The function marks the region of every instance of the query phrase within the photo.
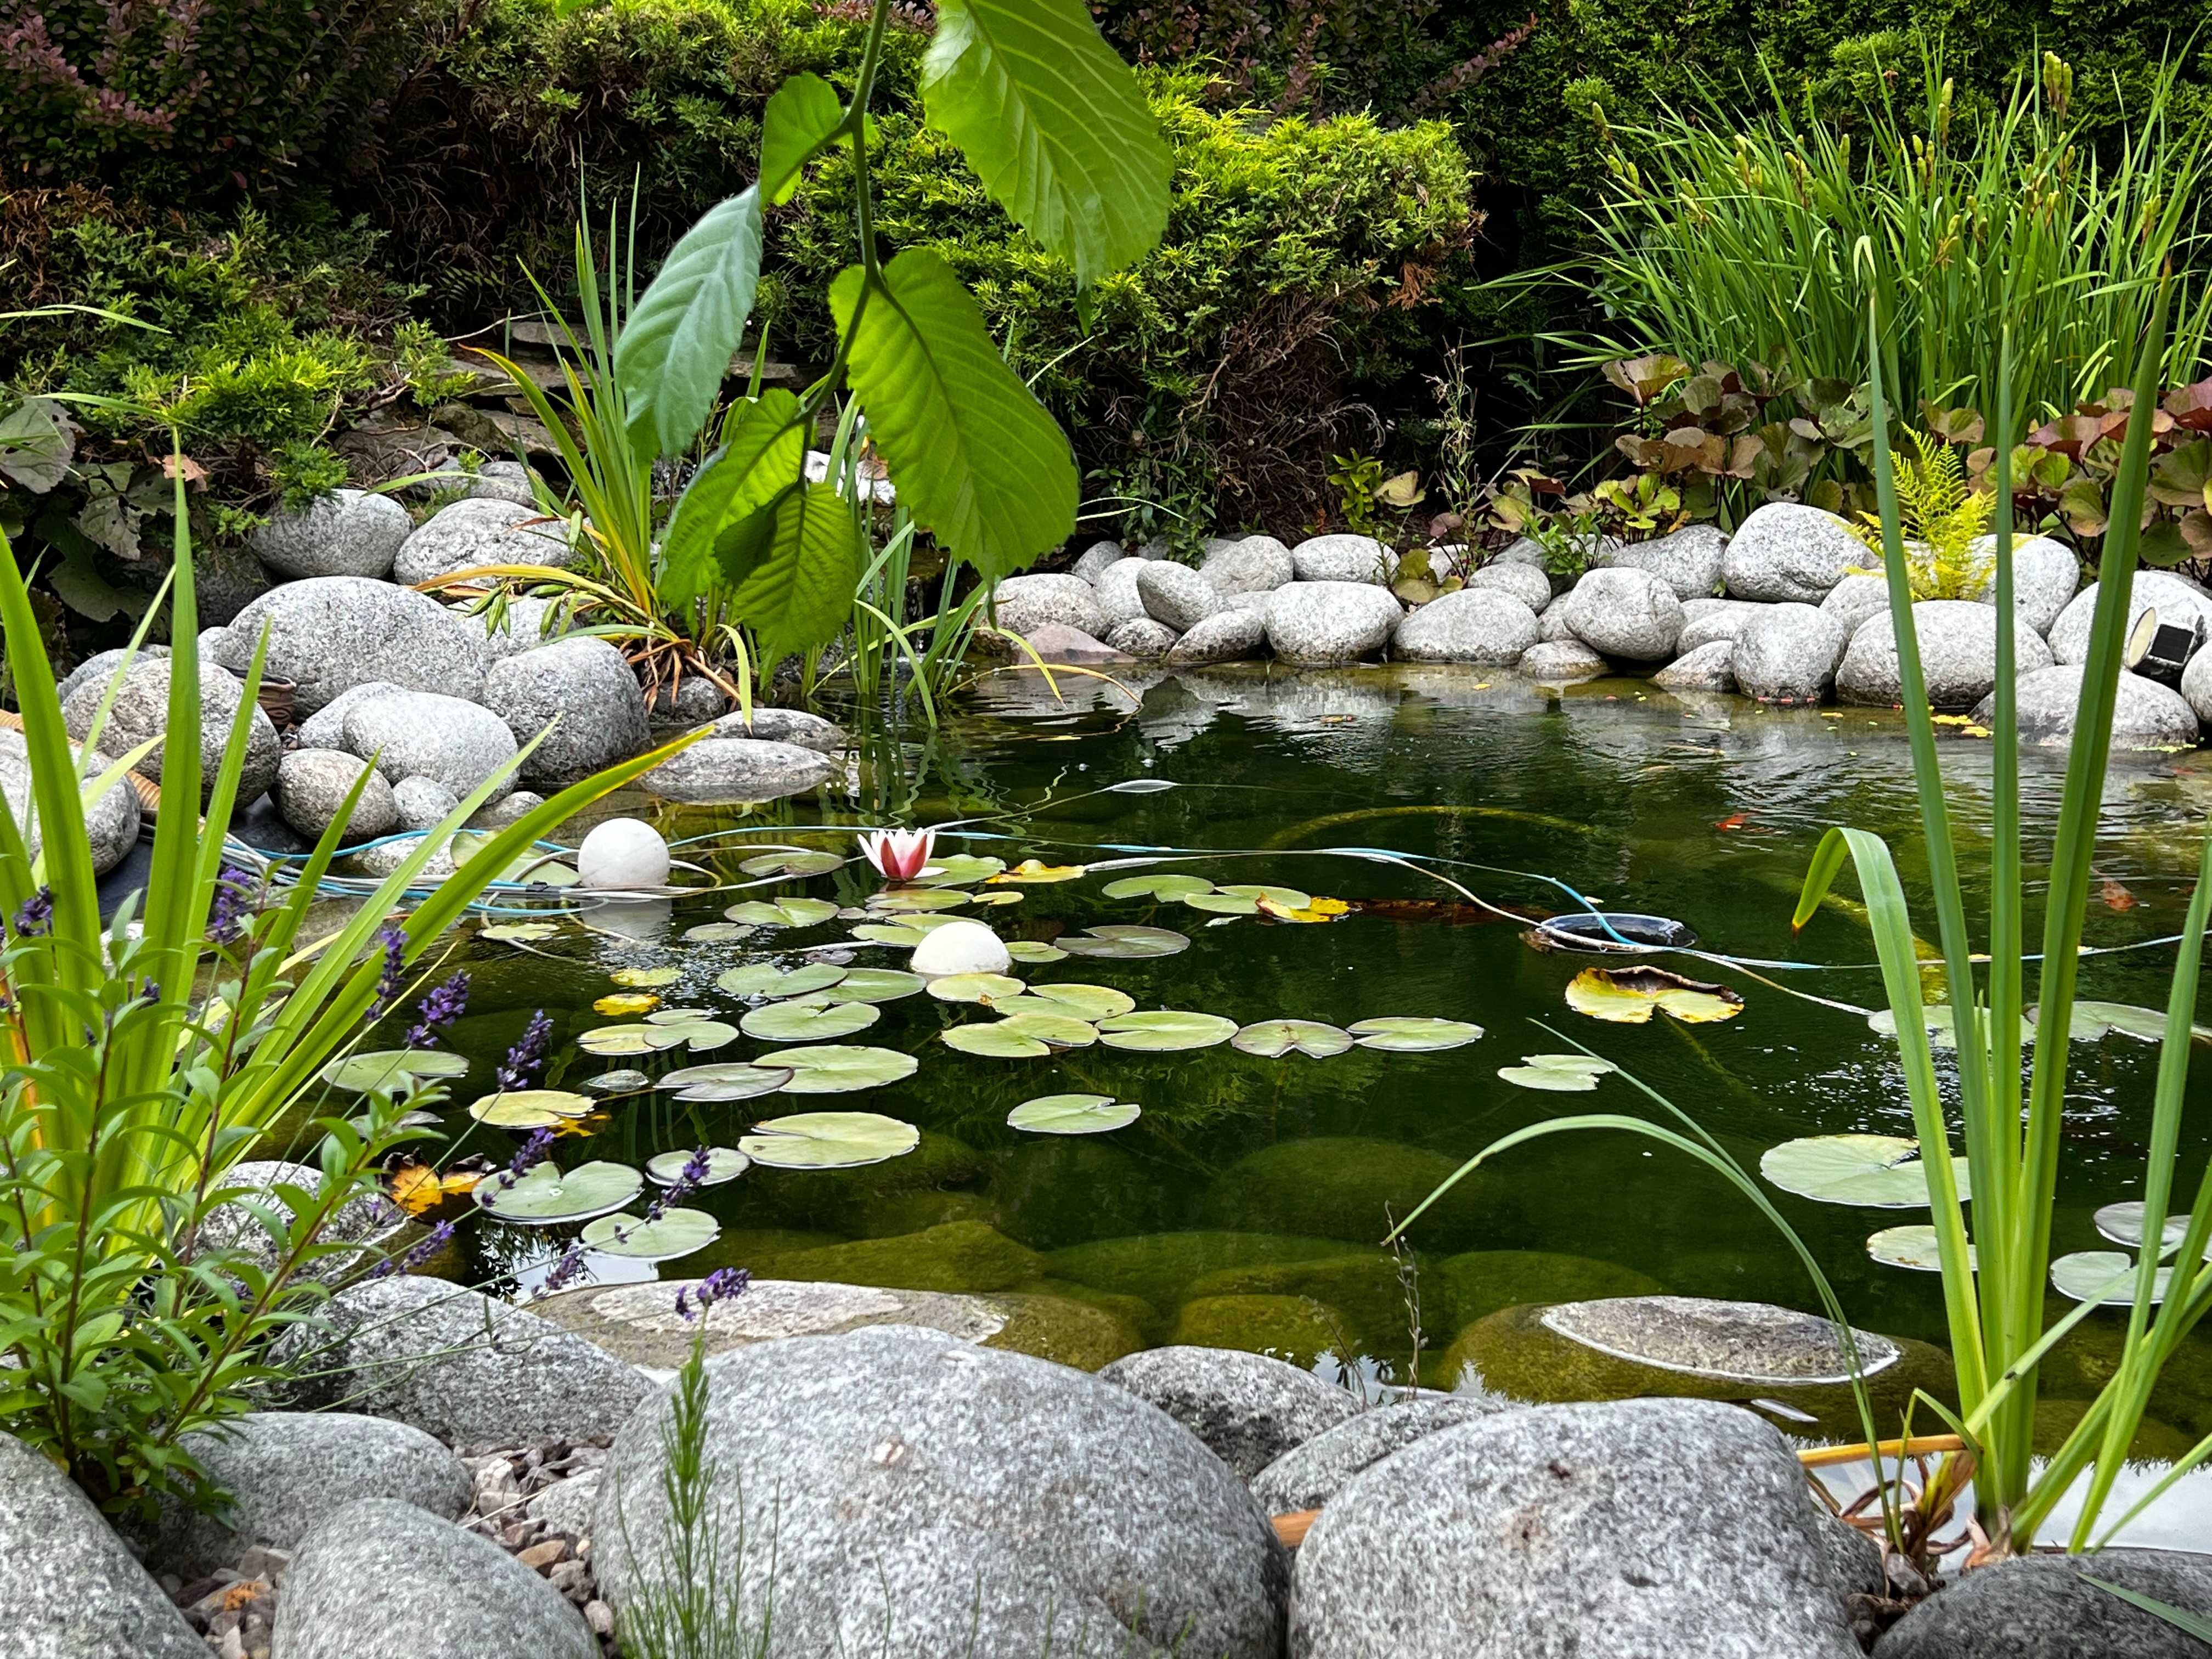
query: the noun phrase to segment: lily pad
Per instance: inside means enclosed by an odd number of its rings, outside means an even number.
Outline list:
[[[1936,1230],[1931,1224],[1920,1224],[1901,1225],[1881,1230],[1870,1236],[1866,1243],[1869,1257],[1879,1263],[1914,1271],[1941,1272],[1942,1262]],[[1969,1263],[1976,1261],[1976,1254],[1971,1243],[1968,1247]]]
[[[786,928],[801,928],[817,926],[836,917],[839,907],[828,901],[804,896],[781,901],[748,901],[731,905],[723,911],[726,919],[732,922]]]
[[[731,1148],[712,1147],[707,1149],[707,1171],[696,1184],[702,1187],[723,1184],[739,1177],[750,1165],[750,1160],[742,1152]],[[648,1178],[659,1186],[675,1186],[696,1155],[695,1151],[679,1150],[659,1154],[647,1160],[644,1169]]]
[[[659,1006],[661,1000],[658,995],[651,993],[617,993],[597,999],[592,1005],[594,1012],[610,1016],[628,1016],[645,1014]]]
[[[602,1073],[585,1081],[581,1086],[597,1094],[613,1096],[641,1091],[653,1087],[653,1080],[645,1072],[633,1069],[617,1069]]]
[[[1187,874],[1164,873],[1124,878],[1108,884],[1102,891],[1109,899],[1146,897],[1164,901],[1172,901],[1213,890],[1213,884],[1205,878]]]
[[[1766,1180],[1781,1189],[1823,1202],[1871,1207],[1906,1208],[1925,1207],[1929,1201],[1926,1176],[1916,1139],[1858,1133],[1794,1139],[1769,1149],[1760,1158],[1760,1171]],[[1954,1176],[1960,1197],[1970,1197],[1969,1171],[1965,1158],[1954,1158]]]
[[[1007,1019],[994,1022],[963,1024],[947,1028],[939,1034],[940,1041],[956,1051],[979,1057],[1001,1059],[1031,1059],[1046,1057],[1055,1050],[1040,1036],[1026,1034]]]
[[[2072,1006],[2071,1035],[2077,1040],[2095,1041],[2112,1032],[2150,1042],[2163,1042],[2166,1014],[2161,1010],[2100,1000],[2079,1000]],[[2195,1024],[2191,1027],[2193,1042],[2212,1042],[2212,1028]]]
[[[969,901],[975,905],[993,908],[1018,904],[1024,902],[1025,896],[1018,890],[1001,888],[969,895]]]
[[[1664,969],[1650,967],[1615,969],[1588,968],[1577,974],[1566,988],[1565,1001],[1572,1010],[1609,1023],[1644,1024],[1661,1008],[1682,1023],[1713,1023],[1735,1018],[1743,1010],[1741,996],[1722,986],[1690,980]]]
[[[1255,904],[1266,902],[1288,909],[1303,909],[1315,903],[1313,896],[1303,890],[1279,885],[1262,884],[1230,884],[1218,889],[1223,893],[1252,899]]]
[[[1026,988],[1023,981],[1009,975],[990,973],[969,973],[945,975],[928,981],[927,988],[932,996],[945,1001],[989,1004],[1019,997]]]
[[[756,1063],[762,1067],[785,1067],[793,1073],[783,1091],[793,1094],[850,1092],[896,1082],[912,1075],[919,1066],[913,1055],[878,1047],[823,1045],[781,1049],[760,1056]]]
[[[1126,1127],[1140,1116],[1141,1108],[1133,1103],[1119,1103],[1109,1096],[1089,1094],[1060,1094],[1031,1099],[1013,1109],[1007,1119],[1008,1127],[1033,1133],[1065,1135],[1104,1133]]]
[[[1301,1019],[1277,1018],[1254,1023],[1240,1029],[1231,1040],[1232,1046],[1245,1054],[1275,1059],[1296,1053],[1317,1059],[1345,1053],[1354,1044],[1352,1036],[1342,1029],[1323,1023]]]
[[[1205,913],[1223,915],[1254,915],[1259,912],[1259,902],[1255,897],[1216,890],[1207,890],[1181,895],[1179,902],[1187,907]]]
[[[1001,1030],[1025,1037],[1039,1040],[1054,1048],[1088,1047],[1098,1039],[1096,1026],[1068,1012],[1012,1012],[998,1023]]]
[[[1003,860],[992,856],[967,854],[956,854],[933,859],[915,879],[913,884],[931,887],[965,886],[988,880],[1006,868]]]
[[[594,1220],[581,1231],[580,1243],[605,1255],[647,1261],[663,1261],[690,1255],[712,1243],[720,1234],[720,1224],[709,1212],[677,1206],[650,1218],[613,1214]]]
[[[1006,948],[1012,960],[1036,964],[1042,964],[1066,960],[1069,953],[1047,943],[1031,940],[1012,940],[1006,942]]]
[[[518,1177],[503,1174],[486,1178],[475,1188],[473,1195],[477,1205],[501,1220],[536,1225],[554,1225],[588,1220],[626,1207],[642,1186],[642,1176],[633,1168],[606,1161],[590,1162],[564,1172],[549,1161],[536,1164]]]
[[[751,1098],[779,1091],[792,1079],[787,1067],[759,1066],[740,1062],[721,1062],[688,1067],[667,1073],[657,1086],[678,1090],[677,1099],[690,1102],[726,1102]]]
[[[714,1010],[707,1008],[677,1007],[658,1009],[644,1015],[646,1023],[653,1024],[690,1024],[712,1020],[716,1017]]]
[[[681,976],[681,969],[672,965],[652,968],[635,968],[617,970],[610,976],[617,986],[633,989],[661,988],[676,982]]]
[[[1078,879],[1087,873],[1087,866],[1049,866],[1032,857],[988,878],[988,884],[1048,884]]]
[[[470,1068],[467,1057],[441,1050],[381,1050],[358,1053],[325,1065],[319,1074],[325,1083],[334,1088],[361,1093],[394,1091],[409,1079],[461,1076]]]
[[[2139,1249],[2142,1243],[2145,1206],[2140,1200],[2106,1205],[2095,1212],[2093,1219],[2099,1232],[2114,1242]],[[2190,1218],[2186,1212],[2168,1215],[2162,1229],[2161,1256],[2178,1249],[2185,1240]]]
[[[921,992],[926,985],[921,976],[904,970],[884,969],[850,969],[833,987],[811,994],[832,1001],[878,1003],[898,1000]]]
[[[2096,1301],[2104,1305],[2131,1305],[2134,1298],[2137,1259],[2121,1251],[2083,1251],[2060,1256],[2051,1263],[2050,1278],[2052,1287],[2075,1302]],[[2162,1267],[2156,1271],[2152,1301],[2163,1301],[2173,1271]]]
[[[780,875],[798,878],[811,877],[830,872],[843,866],[848,860],[840,855],[826,852],[799,849],[782,849],[757,854],[741,862],[738,867],[742,873],[757,877]]]
[[[1524,1055],[1522,1066],[1498,1068],[1498,1076],[1509,1082],[1532,1090],[1563,1092],[1593,1092],[1601,1076],[1619,1070],[1614,1063],[1603,1058],[1577,1054]]]
[[[1924,1005],[1921,1014],[1931,1048],[1953,1051],[1958,1046],[1954,1009],[1948,1004]],[[1899,1032],[1894,1011],[1882,1007],[1868,1015],[1868,1026],[1878,1034],[1893,1039]],[[2034,1040],[2034,1028],[2031,1016],[2024,1016],[2021,1022],[2021,1041],[2031,1045]]]
[[[797,1115],[757,1123],[739,1142],[739,1149],[755,1163],[773,1168],[822,1170],[851,1168],[884,1162],[913,1151],[921,1138],[915,1127],[878,1114],[855,1112],[822,1112]]]
[[[1136,1006],[1133,999],[1113,987],[1072,983],[1030,985],[1024,995],[1011,1002],[994,1005],[1001,1013],[1045,1013],[1061,1014],[1091,1022],[1131,1012]]]
[[[718,943],[734,942],[751,937],[759,931],[757,927],[725,921],[697,925],[687,929],[682,936],[684,941],[693,943]]]
[[[471,1118],[494,1127],[517,1128],[550,1127],[590,1115],[595,1103],[586,1095],[557,1090],[529,1090],[496,1092],[479,1098],[467,1108]]]
[[[556,937],[560,930],[557,925],[548,922],[517,922],[485,925],[478,929],[477,937],[487,941],[520,943],[541,940]]]
[[[785,1001],[757,1008],[745,1014],[738,1024],[744,1035],[762,1041],[801,1042],[832,1040],[855,1033],[878,1023],[881,1012],[871,1003],[859,1001],[813,1005],[798,1001]]]
[[[870,922],[854,927],[853,936],[855,940],[910,948],[920,944],[923,936],[930,930],[961,919],[949,915],[934,913],[912,913],[903,915],[896,922]]]
[[[893,889],[872,895],[865,902],[869,912],[893,914],[936,912],[951,909],[969,903],[971,896],[965,891],[951,889]]]
[[[716,978],[715,985],[723,991],[737,996],[782,998],[799,995],[835,986],[846,977],[847,970],[830,963],[813,963],[786,970],[769,963],[758,963],[732,969]]]
[[[1055,943],[1062,953],[1121,959],[1139,959],[1174,955],[1189,947],[1188,937],[1171,930],[1135,925],[1103,924],[1085,930],[1085,935],[1064,936]]]
[[[1231,1038],[1238,1030],[1236,1022],[1206,1013],[1175,1010],[1159,1010],[1121,1014],[1098,1022],[1102,1042],[1112,1048],[1150,1051],[1188,1050],[1217,1045]]]
[[[1473,1042],[1483,1036],[1483,1028],[1468,1022],[1431,1017],[1381,1017],[1358,1021],[1347,1028],[1351,1036],[1364,1048],[1392,1052],[1427,1052],[1448,1049]]]

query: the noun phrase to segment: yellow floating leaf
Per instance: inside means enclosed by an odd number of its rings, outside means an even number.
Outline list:
[[[616,971],[610,976],[617,985],[630,988],[655,988],[666,986],[674,982],[681,976],[681,969],[671,966],[667,967],[624,969]]]
[[[1712,1023],[1733,1018],[1742,1011],[1742,999],[1735,992],[1719,985],[1693,981],[1658,968],[1640,967],[1616,969],[1593,968],[1582,970],[1566,988],[1565,1000],[1572,1010],[1609,1023],[1648,1024],[1655,1011],[1662,1009],[1673,1018],[1685,1023]]]
[[[1982,726],[1970,724],[1961,728],[1961,735],[1974,738],[1990,738],[1993,734],[1991,729]]]
[[[597,1111],[580,1118],[560,1120],[550,1126],[551,1133],[556,1137],[591,1135],[605,1127],[610,1120],[610,1115],[603,1111]]]
[[[611,994],[596,1000],[592,1005],[593,1010],[600,1014],[614,1016],[629,1016],[645,1013],[658,1006],[662,1000],[655,994],[642,992]]]
[[[1079,865],[1066,866],[1048,866],[1033,858],[988,878],[988,884],[1036,884],[1062,882],[1079,878],[1087,873],[1087,867]]]
[[[471,1191],[482,1177],[479,1171],[462,1170],[443,1175],[428,1164],[417,1163],[404,1165],[389,1176],[388,1196],[409,1216],[419,1216],[438,1207],[447,1198]]]
[[[1258,901],[1258,908],[1263,914],[1282,921],[1301,924],[1322,923],[1335,920],[1349,913],[1350,907],[1344,900],[1318,896],[1304,907],[1287,906],[1266,896]]]

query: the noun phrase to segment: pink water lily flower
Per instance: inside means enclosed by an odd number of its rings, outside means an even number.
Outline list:
[[[862,853],[871,865],[886,880],[911,881],[927,866],[934,849],[935,830],[925,829],[917,830],[878,830],[860,837]]]

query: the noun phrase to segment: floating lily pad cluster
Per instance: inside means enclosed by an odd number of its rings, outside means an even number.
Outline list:
[[[1867,1133],[1844,1133],[1796,1139],[1771,1148],[1761,1158],[1760,1170],[1765,1178],[1781,1189],[1819,1201],[1867,1208],[1911,1209],[1929,1206],[1928,1174],[1918,1142],[1910,1138]],[[1918,1271],[1941,1271],[1941,1258],[1935,1227],[1926,1224],[1909,1224],[1878,1230],[1866,1242],[1869,1257],[1881,1264]],[[1961,1201],[1972,1198],[1969,1161],[1955,1153],[1950,1160],[1954,1183]]]
[[[1316,896],[1298,889],[1268,884],[1237,884],[1218,885],[1203,878],[1181,873],[1162,873],[1125,878],[1106,884],[1104,896],[1114,899],[1144,898],[1181,903],[1190,908],[1219,916],[1265,915],[1278,920],[1296,922],[1327,922],[1348,914],[1350,908],[1342,899]]]

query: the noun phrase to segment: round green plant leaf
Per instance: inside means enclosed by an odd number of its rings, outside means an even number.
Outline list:
[[[1868,1255],[1877,1263],[1915,1271],[1942,1272],[1942,1261],[1936,1229],[1930,1224],[1921,1224],[1895,1226],[1875,1232],[1867,1241]],[[1970,1243],[1967,1254],[1970,1263],[1976,1261],[1975,1250]]]
[[[2154,1043],[2163,1041],[2166,1014],[2161,1010],[2100,1000],[2077,1000],[2073,1005],[2070,1030],[2075,1039],[2094,1042],[2112,1032]],[[2195,1024],[2191,1029],[2193,1042],[2212,1042],[2212,1027]]]
[[[797,1115],[760,1122],[739,1141],[739,1149],[755,1163],[776,1169],[811,1170],[853,1168],[886,1161],[914,1151],[921,1136],[915,1127],[878,1114],[858,1112],[818,1112]]]
[[[865,1030],[877,1022],[881,1013],[873,1005],[864,1002],[834,1003],[818,1006],[799,1001],[786,1001],[757,1008],[745,1014],[738,1024],[744,1035],[763,1041],[796,1042],[830,1041]]]
[[[1760,1173],[1772,1184],[1786,1191],[1825,1202],[1869,1207],[1915,1208],[1929,1205],[1927,1177],[1916,1139],[1861,1133],[1795,1139],[1769,1149],[1760,1159]],[[1960,1198],[1970,1197],[1968,1167],[1964,1158],[1953,1158],[1954,1176]]]
[[[726,1046],[739,1035],[738,1028],[724,1022],[708,1019],[695,1019],[681,1024],[672,1024],[665,1028],[679,1035],[690,1053],[708,1052]]]
[[[1009,975],[990,973],[968,973],[945,975],[928,981],[927,988],[931,995],[942,1000],[988,1005],[1021,996],[1025,989],[1023,981]]]
[[[1012,940],[1007,942],[1006,947],[1012,960],[1035,964],[1043,964],[1066,960],[1069,953],[1044,942],[1030,940]]]
[[[853,928],[854,939],[909,949],[920,944],[927,931],[961,919],[944,913],[904,913],[897,921],[868,922]]]
[[[1279,1058],[1295,1054],[1319,1059],[1344,1053],[1352,1046],[1353,1038],[1344,1030],[1322,1022],[1278,1018],[1243,1026],[1231,1041],[1239,1051],[1261,1057]]]
[[[1003,1012],[1053,1012],[1093,1022],[1133,1011],[1135,1000],[1115,988],[1082,983],[1031,985],[1024,996],[1015,1000],[1021,1006],[999,1004]],[[1035,1007],[1026,1006],[1030,1003],[1042,1005]]]
[[[751,937],[759,931],[756,927],[726,921],[698,925],[687,929],[682,936],[684,941],[691,943],[724,943],[738,941]]]
[[[1187,874],[1166,873],[1125,878],[1108,884],[1102,891],[1108,899],[1147,897],[1163,901],[1174,901],[1213,890],[1213,884],[1205,878]]]
[[[781,1090],[792,1079],[789,1068],[724,1061],[671,1071],[660,1079],[658,1087],[678,1090],[678,1099],[692,1102],[726,1102],[751,1098]]]
[[[714,981],[719,988],[735,996],[781,998],[796,996],[836,986],[847,976],[847,969],[831,963],[811,963],[789,969],[780,969],[772,963],[758,963],[727,970]]]
[[[641,1055],[674,1048],[685,1042],[688,1026],[683,1024],[668,1024],[638,1022],[605,1026],[585,1033],[578,1038],[578,1044],[585,1052],[604,1057]]]
[[[879,1047],[823,1045],[781,1049],[758,1057],[758,1066],[789,1068],[793,1074],[783,1091],[790,1094],[851,1092],[896,1082],[914,1074],[919,1064],[912,1055]]]
[[[596,1094],[612,1096],[637,1092],[653,1087],[653,1079],[643,1071],[625,1068],[608,1071],[585,1081],[580,1086]]]
[[[956,854],[933,859],[909,885],[933,887],[965,886],[987,880],[1006,868],[1003,860],[988,855]]]
[[[689,1007],[668,1008],[664,1007],[646,1014],[643,1018],[647,1024],[665,1025],[688,1025],[709,1021],[715,1018],[714,1010]]]
[[[1498,1077],[1518,1086],[1540,1091],[1563,1092],[1593,1092],[1601,1075],[1618,1070],[1613,1062],[1598,1057],[1577,1054],[1525,1055],[1522,1066],[1498,1068]]]
[[[1003,1021],[958,1025],[944,1030],[939,1035],[942,1042],[959,1052],[980,1057],[1003,1059],[1041,1059],[1054,1051],[1041,1036],[1024,1033],[1010,1021]]]
[[[556,925],[550,922],[516,922],[485,925],[478,929],[478,938],[488,941],[520,943],[546,939],[556,936],[560,930]]]
[[[840,855],[825,852],[799,849],[781,849],[756,855],[739,863],[740,872],[755,877],[782,876],[805,878],[828,873],[843,866],[848,860]]]
[[[2097,1302],[2104,1305],[2132,1305],[2136,1282],[2137,1258],[2120,1251],[2083,1251],[2058,1257],[2051,1263],[2050,1278],[2052,1287],[2075,1302]],[[2160,1267],[2156,1272],[2152,1301],[2162,1301],[2171,1281],[2172,1268]]]
[[[611,976],[613,983],[628,989],[657,989],[674,983],[682,977],[680,968],[665,967],[626,969],[615,971]]]
[[[1032,1133],[1067,1135],[1103,1133],[1127,1127],[1140,1115],[1141,1108],[1133,1103],[1119,1103],[1108,1096],[1088,1094],[1060,1094],[1031,1099],[1015,1108],[1007,1117],[1008,1127]]]
[[[1924,1005],[1922,1011],[1923,1022],[1931,1048],[1941,1050],[1956,1049],[1958,1041],[1954,1011],[1948,1004]],[[1885,1007],[1875,1011],[1868,1017],[1868,1027],[1880,1035],[1894,1040],[1899,1031],[1894,1012]],[[2023,1043],[2033,1044],[2035,1034],[2032,1011],[2021,1019],[2021,1032]]]
[[[1249,895],[1234,894],[1223,890],[1206,890],[1180,895],[1180,902],[1188,908],[1206,913],[1224,915],[1250,915],[1258,914],[1259,900]]]
[[[2115,1242],[2139,1250],[2142,1246],[2146,1208],[2141,1200],[2134,1200],[2106,1205],[2095,1211],[2093,1220],[2100,1234]],[[2161,1256],[2178,1249],[2185,1240],[2189,1221],[2188,1213],[2169,1214],[2162,1228]]]
[[[945,911],[969,903],[971,896],[963,890],[942,888],[904,888],[884,890],[870,896],[866,902],[866,909],[873,913],[894,915]]]
[[[1266,902],[1285,909],[1304,910],[1315,902],[1312,896],[1302,890],[1279,885],[1259,884],[1233,884],[1222,886],[1218,890],[1224,894],[1249,898],[1256,904]]]
[[[590,1115],[594,1104],[586,1095],[556,1090],[527,1090],[489,1094],[471,1103],[468,1109],[473,1120],[495,1127],[518,1128],[549,1127]]]
[[[331,1087],[361,1093],[395,1091],[410,1079],[463,1076],[470,1067],[467,1057],[441,1050],[383,1050],[362,1052],[328,1063],[321,1069],[320,1079]]]
[[[701,1187],[719,1185],[738,1178],[750,1165],[750,1160],[742,1152],[731,1148],[714,1147],[707,1148],[707,1172],[696,1184]],[[658,1186],[675,1186],[696,1154],[695,1151],[680,1150],[660,1153],[647,1160],[644,1169],[647,1177]]]
[[[642,1176],[633,1168],[607,1161],[590,1162],[564,1172],[549,1160],[535,1165],[519,1177],[502,1173],[484,1179],[473,1189],[477,1204],[501,1220],[529,1224],[550,1225],[585,1221],[623,1209],[642,1187]]]
[[[1009,1014],[999,1023],[1001,1030],[1025,1037],[1041,1041],[1055,1048],[1088,1047],[1097,1040],[1098,1032],[1092,1024],[1066,1013],[1027,1012]]]
[[[1213,1015],[1187,1011],[1160,1010],[1121,1014],[1099,1022],[1100,1039],[1108,1046],[1124,1049],[1157,1051],[1194,1049],[1217,1045],[1231,1038],[1238,1029],[1235,1022]]]
[[[1004,888],[994,888],[990,890],[971,894],[970,898],[973,904],[986,907],[1001,907],[1024,902],[1024,895],[1018,890]]]
[[[713,1243],[720,1231],[714,1217],[702,1210],[676,1207],[651,1218],[611,1214],[592,1221],[581,1231],[580,1243],[605,1255],[649,1261],[667,1261],[692,1254]]]
[[[836,917],[838,907],[829,901],[806,897],[797,897],[781,901],[745,901],[727,907],[723,914],[730,922],[787,928],[803,928],[819,925]]]
[[[1360,1047],[1391,1052],[1425,1052],[1449,1049],[1473,1042],[1483,1036],[1483,1028],[1470,1023],[1439,1018],[1412,1017],[1383,1017],[1360,1020],[1346,1029]]]
[[[884,1003],[915,994],[924,989],[925,982],[920,975],[904,970],[884,969],[856,969],[846,970],[844,977],[830,988],[811,994],[837,1002]]]
[[[1171,930],[1133,925],[1108,924],[1088,928],[1084,935],[1064,936],[1055,943],[1062,953],[1119,959],[1139,959],[1174,955],[1189,947],[1188,937]]]

